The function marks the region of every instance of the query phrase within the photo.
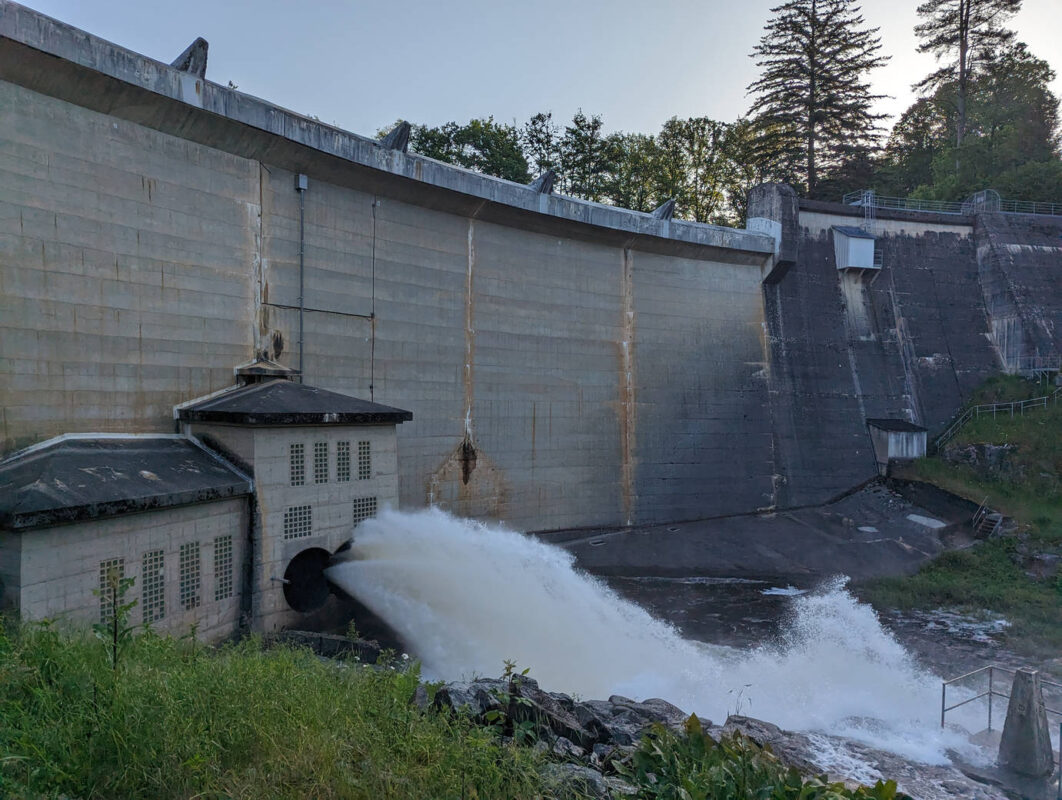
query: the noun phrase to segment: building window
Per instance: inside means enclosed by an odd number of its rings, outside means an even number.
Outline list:
[[[233,556],[232,535],[226,535],[214,539],[215,598],[215,602],[233,597]]]
[[[305,484],[305,464],[304,445],[300,443],[294,443],[290,445],[290,484],[293,486],[300,486]]]
[[[364,497],[362,498],[355,498],[353,502],[353,523],[356,527],[361,521],[369,518],[375,516],[377,509],[377,497]]]
[[[142,560],[142,619],[145,624],[160,620],[165,616],[165,591],[164,550],[156,550],[144,553]]]
[[[328,442],[314,442],[314,482],[317,484],[327,483],[329,471],[328,452]]]
[[[190,610],[200,606],[200,554],[199,541],[182,544],[179,551],[179,572],[180,602],[185,610]]]
[[[115,605],[121,586],[121,582],[124,578],[124,558],[119,557],[100,562],[99,577],[100,622],[106,624],[113,622]]]
[[[358,476],[359,480],[363,480],[371,478],[371,453],[369,441],[360,441],[358,444]]]
[[[310,536],[312,532],[312,510],[310,505],[291,507],[285,510],[284,516],[283,539],[292,539]]]
[[[351,469],[351,450],[349,441],[341,441],[337,443],[337,482],[346,482],[350,481]]]

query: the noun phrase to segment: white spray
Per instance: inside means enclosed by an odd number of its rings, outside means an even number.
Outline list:
[[[329,569],[328,577],[380,616],[412,647],[427,677],[450,680],[499,674],[506,658],[528,667],[544,688],[596,699],[619,693],[634,698],[660,697],[715,721],[735,712],[761,717],[790,730],[821,731],[853,738],[927,763],[945,763],[945,748],[961,746],[962,737],[939,729],[940,679],[920,669],[894,638],[882,628],[872,608],[857,602],[839,581],[821,592],[792,599],[793,613],[779,645],[742,651],[685,640],[672,628],[573,567],[573,557],[566,551],[505,528],[461,520],[434,509],[415,513],[388,511],[360,524],[348,560]]]

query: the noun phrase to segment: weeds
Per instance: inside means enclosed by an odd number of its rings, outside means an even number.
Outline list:
[[[640,800],[710,800],[730,798],[769,798],[773,800],[911,800],[908,796],[898,791],[894,781],[879,782],[873,787],[846,788],[842,783],[831,783],[824,777],[805,778],[795,768],[785,768],[772,753],[739,734],[717,741],[707,734],[696,716],[690,716],[682,735],[658,724],[644,737],[628,765],[617,765],[618,772],[637,786]]]
[[[263,651],[255,640],[216,649],[202,648],[190,658],[191,643],[146,632],[127,643],[117,667],[121,680],[107,680],[114,670],[107,650],[90,638],[61,636],[51,625],[37,625],[0,633],[0,797],[69,796],[83,798],[281,798],[534,797],[538,791],[538,756],[529,749],[502,746],[492,732],[473,726],[470,720],[424,713],[408,702],[420,678],[416,668],[381,670],[323,662],[309,651],[279,647]],[[96,686],[113,685],[106,702],[100,702]]]

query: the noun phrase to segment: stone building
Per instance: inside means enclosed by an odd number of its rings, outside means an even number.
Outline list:
[[[252,557],[251,615],[259,629],[266,630],[296,621],[300,612],[316,610],[328,597],[328,587],[320,576],[331,555],[349,540],[353,528],[384,505],[398,502],[396,424],[412,419],[412,413],[292,381],[292,372],[270,362],[258,362],[236,372],[244,384],[230,390],[186,403],[174,410],[183,434],[203,442],[254,476],[254,526],[259,544]]]
[[[266,361],[238,370],[239,385],[175,408],[180,434],[74,434],[60,436],[16,453],[0,463],[0,604],[27,619],[51,619],[79,626],[107,620],[113,612],[113,599],[105,589],[111,576],[134,579],[126,598],[137,600],[131,621],[178,634],[195,628],[204,639],[219,639],[241,628],[267,631],[293,624],[328,601],[329,589],[322,573],[332,554],[344,545],[356,524],[397,499],[396,424],[412,418],[412,413],[298,383],[291,372]]]

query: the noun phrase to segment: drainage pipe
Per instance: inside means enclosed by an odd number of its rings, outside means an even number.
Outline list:
[[[299,376],[300,382],[304,382],[303,374],[304,366],[304,317],[305,309],[304,286],[304,228],[305,206],[304,200],[305,192],[308,187],[308,177],[304,174],[298,173],[295,180],[295,187],[299,197],[299,238],[298,251],[299,273],[299,294],[298,298],[299,312]]]

